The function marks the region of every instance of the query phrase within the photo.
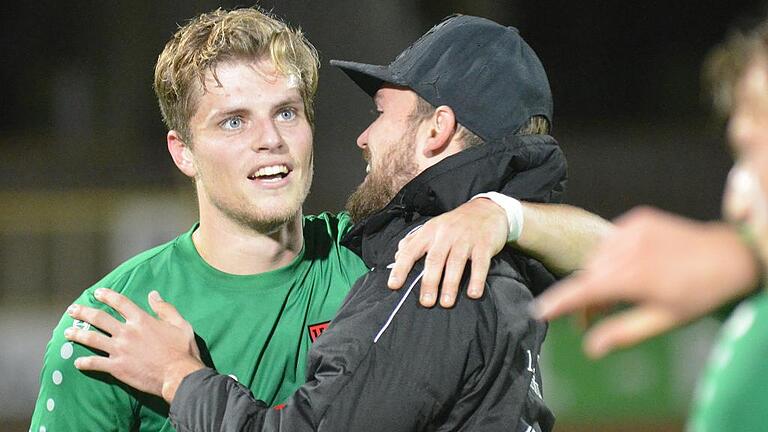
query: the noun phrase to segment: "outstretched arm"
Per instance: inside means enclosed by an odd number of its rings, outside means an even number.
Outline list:
[[[616,348],[632,345],[711,312],[720,306],[741,298],[756,288],[766,261],[768,216],[765,191],[768,184],[764,168],[768,166],[768,154],[760,153],[740,160],[733,169],[727,183],[724,201],[725,216],[731,221],[748,229],[753,237],[750,246],[741,238],[733,226],[722,223],[700,223],[653,209],[643,208],[633,210],[618,220],[616,229],[596,251],[583,272],[544,293],[535,304],[532,312],[542,318],[549,319],[587,307],[627,302],[634,304],[629,310],[610,316],[589,331],[585,340],[585,349],[592,357],[599,357]]]
[[[584,270],[548,290],[534,301],[533,314],[540,318],[549,320],[589,307],[610,306],[622,302],[632,303],[633,307],[613,315],[596,324],[585,336],[584,350],[593,357],[600,357],[617,348],[633,345],[712,311],[721,305],[745,295],[757,286],[759,267],[752,253],[744,244],[733,227],[722,223],[701,223],[649,208],[639,208],[631,211],[617,220],[615,229],[588,259]]]
[[[522,203],[522,218],[511,223],[522,223],[522,229],[518,238],[507,243],[511,227],[506,212],[499,205],[487,198],[476,198],[452,211],[433,218],[421,228],[401,241],[388,285],[393,289],[399,289],[414,263],[425,256],[425,273],[421,286],[420,301],[423,306],[432,307],[438,300],[438,286],[442,280],[439,303],[444,307],[450,307],[454,303],[467,261],[471,261],[471,274],[467,293],[470,298],[478,298],[482,295],[491,257],[497,254],[508,244],[541,261],[551,271],[557,274],[567,274],[581,268],[584,258],[611,229],[611,224],[600,217],[579,208],[567,205]]]
[[[539,260],[552,272],[559,275],[566,275],[582,268],[586,257],[611,231],[613,227],[611,223],[597,215],[580,208],[564,204],[547,204],[523,203],[523,208],[525,224],[520,237],[512,246]]]

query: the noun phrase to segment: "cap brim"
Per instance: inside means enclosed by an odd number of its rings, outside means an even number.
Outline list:
[[[347,61],[331,60],[330,64],[339,68],[363,90],[369,95],[373,97],[383,83],[388,83],[400,85],[392,74],[387,66],[373,65]]]

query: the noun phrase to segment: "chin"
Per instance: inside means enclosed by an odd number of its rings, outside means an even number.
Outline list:
[[[300,206],[285,207],[287,208],[274,209],[274,211],[263,213],[259,215],[258,220],[263,221],[270,221],[274,223],[280,222],[285,223],[290,221],[296,218],[300,214],[301,210]]]
[[[225,217],[250,230],[265,234],[269,234],[277,231],[287,224],[293,221],[301,215],[301,208],[302,202],[294,197],[272,198],[265,198],[260,199],[247,203],[242,201],[238,204],[222,202],[214,202],[214,204]]]
[[[301,213],[301,202],[281,202],[276,207],[273,200],[270,206],[263,206],[250,214],[249,217],[250,221],[249,225],[254,226],[270,226],[275,230],[299,217]]]
[[[270,234],[278,231],[288,224],[295,220],[299,215],[298,211],[290,212],[271,212],[267,214],[262,213],[258,214],[251,214],[244,217],[235,217],[236,220],[242,225],[254,231],[264,234]]]

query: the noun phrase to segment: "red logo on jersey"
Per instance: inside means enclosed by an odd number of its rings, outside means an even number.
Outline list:
[[[326,322],[315,324],[308,326],[308,329],[311,341],[314,343],[319,336],[328,328],[330,321],[326,321]]]

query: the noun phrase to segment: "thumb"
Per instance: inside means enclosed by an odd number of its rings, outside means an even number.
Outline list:
[[[155,289],[148,294],[149,305],[161,320],[169,323],[177,327],[181,327],[187,324],[183,317],[178,312],[172,304],[165,301]]]

